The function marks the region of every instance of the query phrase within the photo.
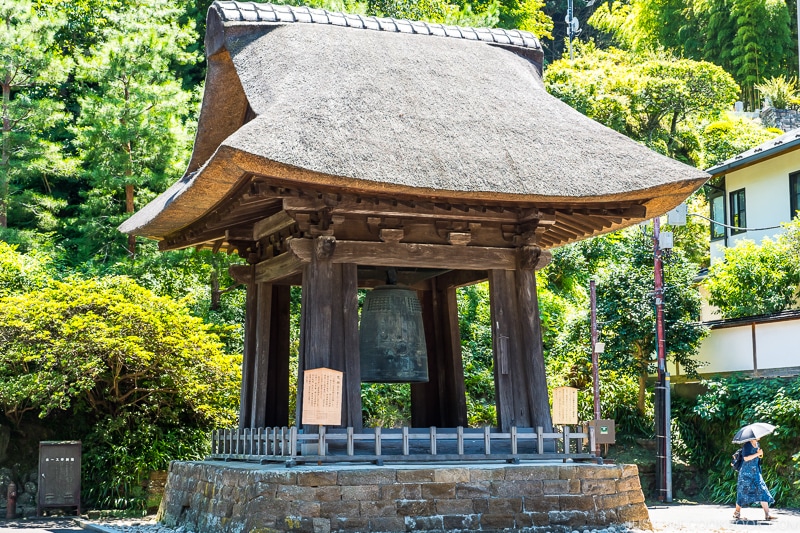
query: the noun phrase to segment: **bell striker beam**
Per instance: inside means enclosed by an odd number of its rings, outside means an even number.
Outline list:
[[[455,427],[468,426],[464,377],[457,310],[456,289],[441,283],[441,277],[430,280],[430,290],[420,291],[420,302],[422,307],[428,356],[429,382],[411,385],[411,421],[413,427]]]
[[[310,262],[303,269],[301,316],[301,333],[298,372],[298,386],[296,420],[306,430],[313,431],[315,426],[302,424],[302,397],[304,370],[325,367],[344,372],[344,386],[342,408],[342,427],[362,428],[360,389],[360,363],[358,345],[357,299],[357,266],[353,264],[332,263],[332,258],[337,240],[331,235],[321,235],[313,239],[313,251]]]

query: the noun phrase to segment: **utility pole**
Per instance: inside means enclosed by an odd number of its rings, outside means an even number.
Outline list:
[[[657,461],[656,468],[657,474],[658,500],[664,502],[672,502],[672,497],[670,423],[670,404],[669,375],[666,369],[666,348],[664,326],[664,297],[662,252],[660,244],[660,217],[654,219],[653,243],[654,247],[654,262],[656,326],[657,376],[655,395],[655,418]]]
[[[567,13],[565,20],[567,26],[568,44],[569,50],[570,60],[574,60],[572,47],[573,31],[573,0],[568,0]]]
[[[599,380],[598,362],[597,339],[596,302],[596,296],[595,281],[590,279],[590,300],[591,322],[591,337],[592,359],[593,393],[594,421],[600,420]],[[595,437],[595,453],[596,457],[600,457],[600,445]]]

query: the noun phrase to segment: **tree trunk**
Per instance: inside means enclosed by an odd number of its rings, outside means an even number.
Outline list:
[[[7,228],[7,217],[9,186],[9,181],[10,141],[11,122],[9,117],[10,87],[10,80],[8,74],[5,81],[2,85],[2,146],[0,146],[0,227]]]
[[[646,384],[647,373],[643,372],[639,376],[639,387],[637,405],[637,409],[640,415],[644,415],[645,413]]]
[[[131,183],[125,186],[126,196],[126,213],[134,213],[134,187]],[[136,238],[134,234],[129,234],[128,239],[128,254],[130,258],[135,257],[136,247]]]
[[[637,409],[640,415],[645,415],[646,407],[645,401],[646,397],[646,383],[647,377],[646,365],[643,370],[640,371],[639,376],[639,386],[637,402]],[[637,345],[636,348],[636,357],[637,361],[642,362],[644,357],[642,348]]]

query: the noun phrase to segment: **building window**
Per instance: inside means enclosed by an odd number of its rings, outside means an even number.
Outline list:
[[[745,194],[745,189],[740,189],[730,193],[730,225],[736,228],[746,228],[746,217]],[[739,229],[733,229],[731,233],[740,233],[747,230]]]
[[[789,175],[790,185],[790,220],[798,216],[798,210],[800,210],[800,171]]]
[[[726,220],[725,211],[725,202],[724,189],[714,188],[709,195],[710,217],[713,222],[710,225],[710,236],[711,240],[718,240],[725,237],[725,230],[724,225]]]

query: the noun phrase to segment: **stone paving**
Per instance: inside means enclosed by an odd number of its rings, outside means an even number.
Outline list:
[[[773,522],[757,521],[763,514],[758,508],[746,509],[742,514],[750,520],[737,522],[732,519],[733,506],[702,504],[677,504],[665,505],[652,503],[647,507],[655,533],[754,533],[800,532],[800,510],[782,509],[773,509],[774,513],[778,516],[778,520]],[[27,533],[63,533],[77,531],[93,531],[97,533],[189,533],[186,529],[170,528],[156,523],[154,515],[140,519],[114,520],[95,520],[77,519],[68,517],[55,520],[35,519],[8,521],[0,520],[0,533],[9,533],[19,531]],[[603,531],[607,533],[618,532],[638,533],[642,531],[623,528],[614,529],[608,528],[604,530],[595,530],[595,533]],[[583,529],[576,532],[584,533]]]

